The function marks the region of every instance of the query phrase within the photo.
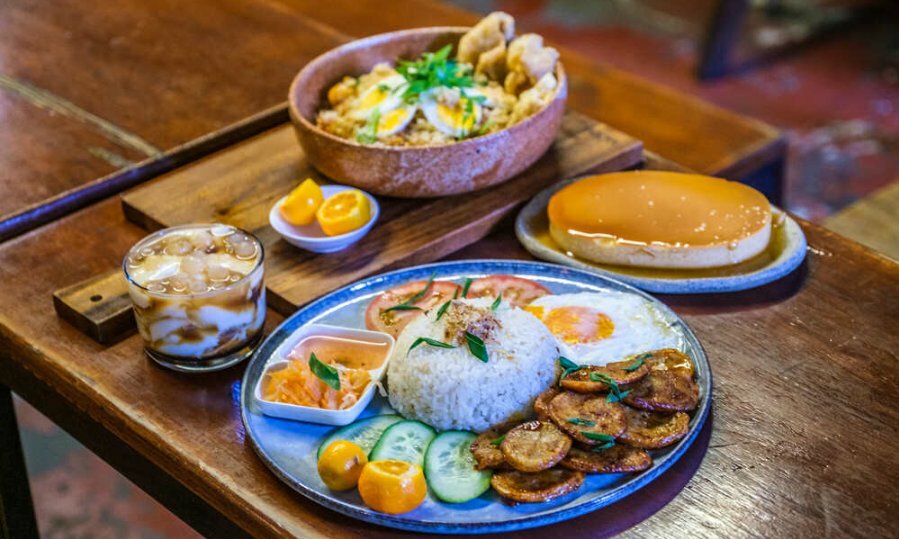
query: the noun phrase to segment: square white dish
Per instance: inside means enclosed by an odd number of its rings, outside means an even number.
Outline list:
[[[266,361],[265,369],[254,389],[254,397],[261,412],[266,415],[285,419],[338,426],[346,425],[353,422],[372,400],[378,384],[386,372],[395,343],[394,337],[386,333],[321,324],[309,324],[299,328],[278,347]],[[369,370],[371,380],[356,403],[352,407],[342,410],[333,410],[269,401],[262,398],[262,386],[267,382],[269,374],[285,367],[291,360],[287,356],[299,342],[311,336],[323,336],[343,338],[383,344],[387,345],[386,357],[382,364],[376,369]]]

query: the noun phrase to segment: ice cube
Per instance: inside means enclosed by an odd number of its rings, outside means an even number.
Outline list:
[[[196,275],[201,273],[205,269],[205,264],[202,258],[196,255],[191,255],[184,257],[181,261],[180,270],[191,275]]]
[[[242,241],[233,245],[233,251],[235,256],[241,259],[248,259],[255,258],[257,248],[254,242],[250,241],[248,237],[246,241]]]
[[[182,238],[171,238],[166,244],[164,251],[165,254],[175,256],[182,256],[186,255],[192,251],[193,247],[192,243]]]
[[[231,226],[222,224],[218,224],[213,226],[210,231],[213,236],[219,237],[223,237],[228,236],[235,233],[236,229]]]
[[[195,280],[197,279],[189,281],[188,287],[191,293],[198,294],[203,293],[209,290],[208,284],[203,280]]]
[[[211,264],[206,269],[206,274],[209,280],[214,282],[218,282],[227,281],[230,276],[230,271],[225,267],[221,265],[217,264]]]

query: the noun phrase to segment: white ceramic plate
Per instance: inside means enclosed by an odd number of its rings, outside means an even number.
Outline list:
[[[732,267],[706,270],[664,270],[626,267],[600,264],[575,257],[558,246],[548,234],[547,204],[554,193],[581,178],[575,178],[560,182],[542,191],[523,207],[516,219],[515,232],[520,242],[533,256],[548,261],[573,267],[616,279],[647,291],[659,293],[680,294],[730,292],[758,287],[786,276],[798,267],[804,260],[807,248],[806,239],[799,225],[782,210],[772,206],[772,218],[774,222],[771,244],[765,252],[750,260]]]

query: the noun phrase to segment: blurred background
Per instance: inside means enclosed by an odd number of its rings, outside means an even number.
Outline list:
[[[784,205],[798,215],[822,223],[899,259],[899,98],[899,1],[847,0],[449,0],[452,4],[481,14],[500,9],[513,15],[521,27],[598,61],[672,87],[741,114],[756,118],[783,130],[788,144]],[[131,538],[194,537],[193,531],[26,404],[16,402],[40,528],[44,536],[55,538],[119,537]]]

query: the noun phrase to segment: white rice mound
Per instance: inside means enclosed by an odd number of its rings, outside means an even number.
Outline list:
[[[481,432],[498,423],[531,415],[534,399],[554,383],[558,374],[558,348],[553,336],[542,322],[528,312],[502,304],[495,312],[491,312],[492,299],[454,300],[444,316],[437,322],[437,308],[414,320],[399,335],[388,368],[388,392],[391,406],[404,417],[421,421],[439,430],[456,429]],[[489,361],[485,363],[473,356],[464,342],[453,341],[457,348],[448,349],[422,344],[409,351],[416,338],[426,337],[445,342],[447,324],[459,324],[459,313],[479,313],[497,320],[490,338],[485,340]]]

